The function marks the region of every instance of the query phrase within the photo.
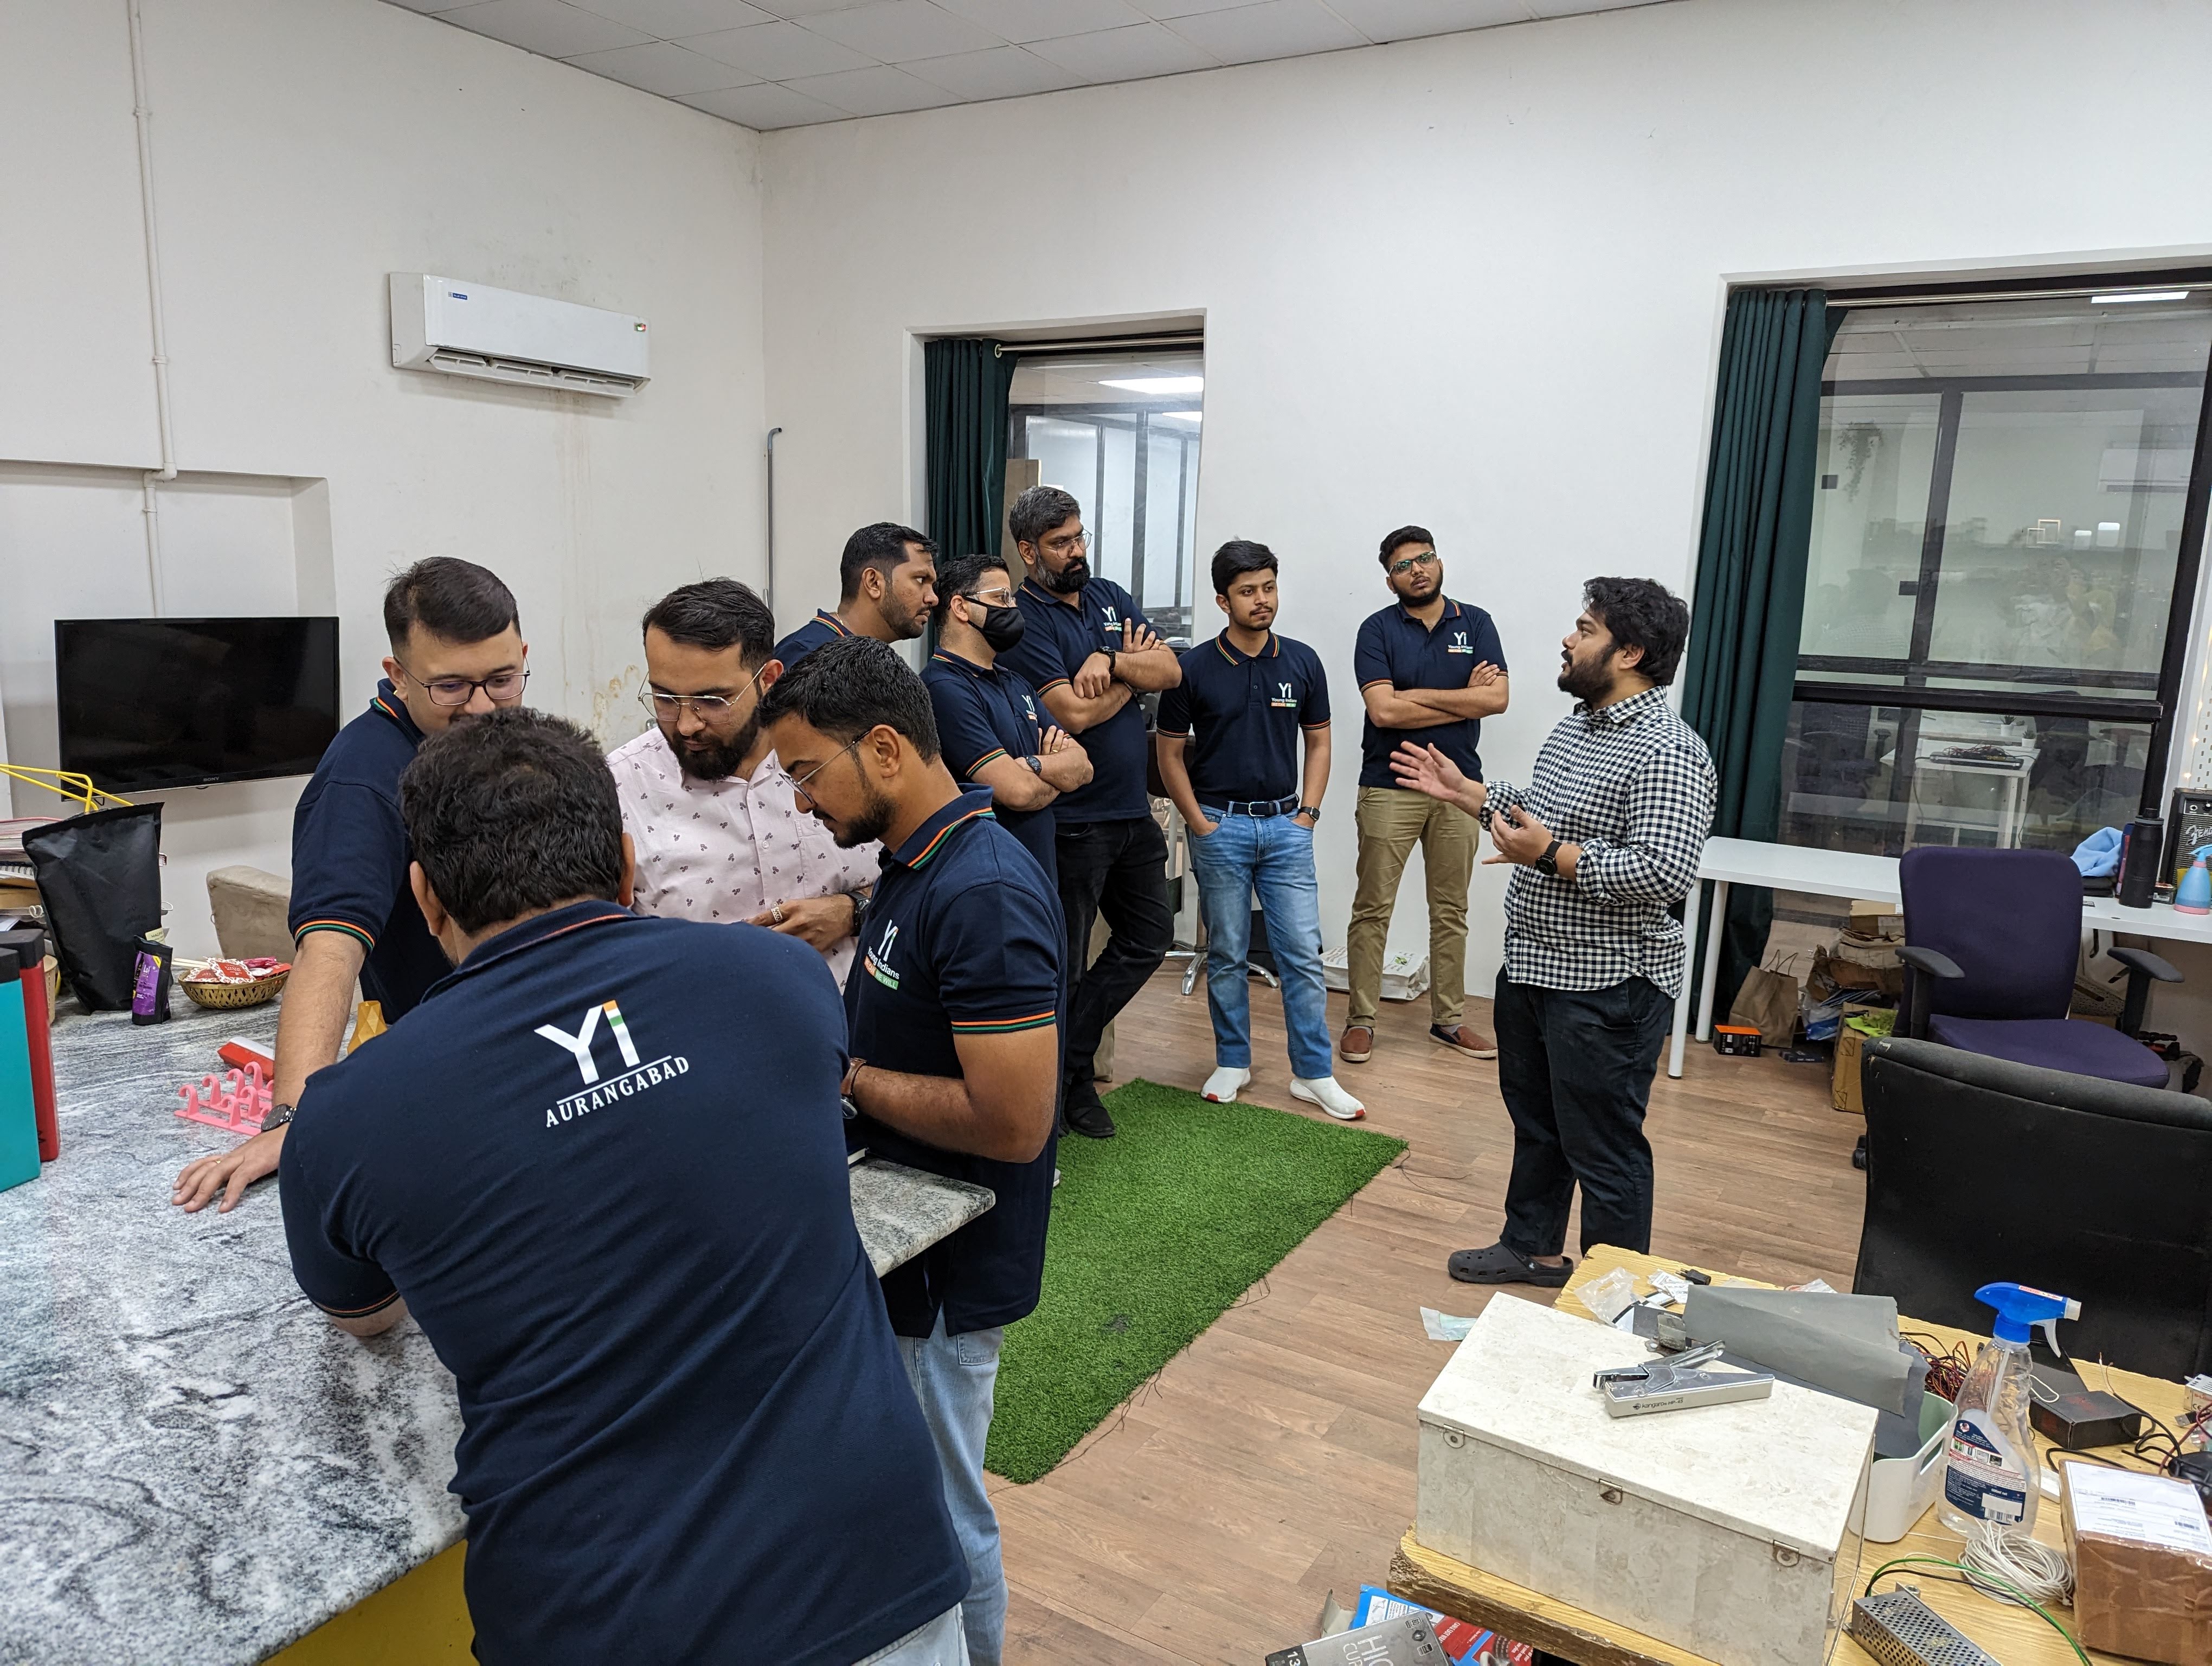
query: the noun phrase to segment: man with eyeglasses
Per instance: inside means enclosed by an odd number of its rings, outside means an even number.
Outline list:
[[[451,969],[410,888],[413,852],[399,808],[398,781],[426,738],[522,702],[530,672],[514,595],[488,569],[453,557],[432,557],[417,562],[390,581],[382,605],[390,651],[369,709],[346,725],[328,746],[295,810],[289,922],[296,946],[279,1020],[271,1110],[262,1132],[228,1152],[187,1164],[174,1183],[173,1202],[195,1213],[221,1195],[220,1213],[235,1207],[248,1185],[276,1170],[293,1109],[309,1076],[336,1061],[354,1006],[355,983],[396,1023]]]
[[[1392,773],[1391,757],[1401,745],[1434,745],[1472,781],[1482,780],[1479,746],[1482,719],[1506,710],[1509,684],[1499,635],[1488,612],[1444,595],[1441,560],[1429,530],[1408,525],[1388,533],[1379,549],[1386,584],[1397,601],[1364,620],[1356,640],[1354,667],[1365,710],[1355,815],[1358,854],[1354,901],[1347,933],[1348,1010],[1338,1051],[1346,1062],[1363,1063],[1371,1055],[1387,937],[1403,867],[1417,843],[1423,851],[1429,917],[1431,1038],[1465,1058],[1494,1059],[1496,1043],[1464,1022],[1467,904],[1478,838],[1476,823],[1459,808],[1405,787]]]
[[[840,562],[841,597],[836,611],[817,610],[813,618],[776,643],[774,654],[787,672],[815,650],[836,640],[857,635],[895,644],[922,635],[937,600],[934,543],[917,530],[895,523],[879,521],[856,530],[846,542]]]
[[[637,852],[634,906],[641,914],[723,923],[749,922],[804,939],[824,956],[841,984],[848,973],[877,860],[873,845],[842,850],[817,819],[803,812],[762,728],[761,700],[786,669],[774,655],[775,623],[766,603],[749,587],[727,578],[682,586],[655,604],[642,620],[647,684],[641,696],[655,725],[610,755],[624,825]]]
[[[1097,1055],[1106,1028],[1162,963],[1173,941],[1164,836],[1152,815],[1147,787],[1149,739],[1140,696],[1176,687],[1182,678],[1180,663],[1124,588],[1093,574],[1078,500],[1058,487],[1041,485],[1023,491],[1010,511],[1010,528],[1028,572],[1017,597],[1025,632],[1002,660],[1032,685],[1062,731],[1080,738],[1092,763],[1092,780],[1055,802],[1055,852],[1071,982],[1064,1063],[1063,1114],[1068,1128],[1091,1139],[1111,1138],[1116,1130],[1095,1085]],[[1094,923],[1103,915],[1111,935],[1094,963],[1083,966]]]
[[[939,575],[939,646],[923,672],[946,762],[959,780],[990,788],[997,819],[1036,858],[1048,881],[1057,885],[1054,802],[1090,782],[1093,774],[1087,751],[1056,725],[1021,676],[998,661],[1000,653],[1019,643],[1026,629],[1006,567],[994,557],[970,555],[945,563]]]

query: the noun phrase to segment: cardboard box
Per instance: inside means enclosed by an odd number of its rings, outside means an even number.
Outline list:
[[[1734,1025],[1714,1025],[1711,1043],[1717,1052],[1726,1056],[1759,1056],[1762,1049],[1761,1034],[1756,1028]]]
[[[1842,1010],[1842,1021],[1834,1043],[1833,1072],[1832,1080],[1832,1104],[1836,1110],[1863,1116],[1861,1074],[1863,1044],[1869,1037],[1850,1022],[1854,1017],[1879,1012],[1894,1019],[1894,1009],[1869,1003],[1847,1003]]]
[[[1769,1397],[1644,1418],[1609,1418],[1592,1374],[1637,1360],[1644,1344],[1614,1329],[1502,1293],[1493,1298],[1419,1405],[1416,1540],[1427,1547],[1728,1666],[1823,1666],[1838,1588],[1859,1572],[1853,1558],[1838,1559],[1869,1461],[1877,1414],[1873,1408],[1782,1383]],[[1776,1453],[1788,1454],[1786,1481],[1778,1477]]]
[[[2212,1531],[2201,1496],[2191,1484],[2173,1478],[2082,1462],[2062,1463],[2063,1523],[2067,1544],[2076,1566],[2075,1618],[2081,1641],[2088,1648],[2171,1666],[2200,1666],[2212,1657]]]

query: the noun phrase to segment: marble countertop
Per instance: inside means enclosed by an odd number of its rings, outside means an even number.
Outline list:
[[[226,1148],[234,1136],[175,1117],[176,1086],[219,1066],[214,1050],[232,1035],[273,1044],[276,1007],[204,1013],[179,997],[172,1023],[133,1028],[125,1014],[83,1015],[65,1001],[54,1029],[62,1155],[38,1180],[0,1194],[0,1659],[10,1663],[245,1663],[260,1660],[451,1545],[464,1529],[459,1502],[447,1491],[460,1421],[452,1379],[412,1321],[364,1344],[325,1322],[293,1283],[274,1184],[264,1182],[233,1213],[185,1215],[167,1201],[174,1172],[194,1156]],[[862,1239],[880,1274],[991,1207],[988,1190],[866,1161],[854,1170],[853,1199]]]

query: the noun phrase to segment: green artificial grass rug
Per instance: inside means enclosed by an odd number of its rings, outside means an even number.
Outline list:
[[[1062,1183],[1054,1200],[1040,1306],[1006,1332],[985,1462],[991,1471],[1020,1484],[1037,1480],[1054,1468],[1076,1444],[1407,1147],[1401,1139],[1247,1104],[1212,1104],[1197,1094],[1136,1079],[1106,1096],[1120,1136],[1104,1142],[1069,1136],[1058,1145]]]

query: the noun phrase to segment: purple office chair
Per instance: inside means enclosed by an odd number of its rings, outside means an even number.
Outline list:
[[[2156,954],[2126,947],[2108,952],[2130,970],[2124,1006],[2118,1028],[2068,1018],[2081,932],[2081,877],[2068,856],[2055,851],[1924,848],[1907,851],[1899,867],[1907,945],[1901,952],[1906,978],[1896,1033],[2014,1062],[2146,1087],[2166,1087],[2169,1077],[2166,1062],[2134,1038],[2142,1025],[2150,981],[2179,982],[2181,975]]]

